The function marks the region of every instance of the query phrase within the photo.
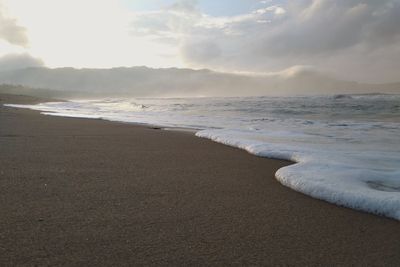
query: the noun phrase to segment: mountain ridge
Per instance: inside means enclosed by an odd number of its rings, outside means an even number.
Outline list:
[[[163,97],[174,96],[185,97],[208,96],[247,96],[270,95],[326,94],[349,93],[371,93],[375,92],[390,93],[400,93],[400,83],[380,84],[365,84],[352,81],[343,81],[318,72],[310,70],[294,72],[255,75],[218,72],[207,69],[194,70],[196,69],[164,68],[157,69],[144,66],[121,67],[106,69],[98,69],[84,68],[80,69],[69,67],[51,69],[43,67],[34,67],[0,72],[0,84],[6,84],[34,88],[42,88],[62,92],[66,95],[101,97],[105,96],[124,97]]]

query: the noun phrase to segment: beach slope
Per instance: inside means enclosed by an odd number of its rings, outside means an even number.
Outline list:
[[[43,116],[34,111],[4,107],[4,103],[33,103],[45,100],[20,96],[0,95],[0,265],[99,265],[103,266],[142,265],[318,265],[400,265],[400,224],[396,221],[339,207],[290,190],[275,181],[274,173],[289,162],[259,158],[240,150],[195,137],[190,133],[160,130],[149,127],[95,120]]]

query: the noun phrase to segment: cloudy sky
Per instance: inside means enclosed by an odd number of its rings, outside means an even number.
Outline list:
[[[331,74],[342,79],[370,82],[392,82],[400,80],[400,0],[210,0],[23,0],[0,0],[0,70],[30,66],[107,68],[121,66],[133,66],[203,68],[230,72],[271,73],[294,68],[305,68]]]

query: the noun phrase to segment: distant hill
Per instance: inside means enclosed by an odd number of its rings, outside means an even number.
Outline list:
[[[136,97],[174,97],[217,96],[239,96],[311,94],[364,93],[378,92],[383,93],[400,93],[400,83],[375,85],[338,80],[323,74],[311,71],[295,71],[264,75],[235,74],[216,72],[209,70],[200,70],[169,68],[161,69],[155,69],[144,67],[134,67],[130,68],[88,69],[60,68],[56,69],[42,68],[29,68],[0,72],[0,84],[15,85],[32,88],[48,88],[46,89],[24,89],[20,87],[14,87],[11,91],[24,91],[33,92],[42,96],[65,97],[121,97],[125,96]]]
[[[24,95],[37,97],[42,98],[49,98],[68,99],[73,97],[78,94],[75,92],[60,91],[47,89],[42,89],[26,87],[20,85],[0,84],[0,94],[20,95]]]

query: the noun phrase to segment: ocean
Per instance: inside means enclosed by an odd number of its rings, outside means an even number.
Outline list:
[[[310,196],[343,206],[393,218],[400,221],[400,95],[370,94],[354,95],[275,97],[207,98],[155,98],[76,100],[65,102],[52,102],[35,105],[7,105],[9,106],[39,110],[48,115],[100,119],[123,122],[155,125],[168,128],[178,127],[193,130],[197,136],[242,149],[257,156],[288,160],[297,163],[277,170],[276,179],[284,185]]]

